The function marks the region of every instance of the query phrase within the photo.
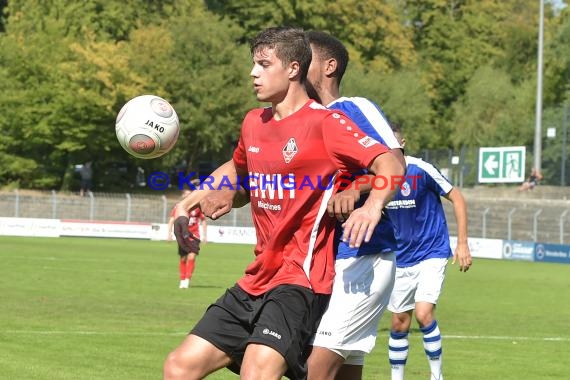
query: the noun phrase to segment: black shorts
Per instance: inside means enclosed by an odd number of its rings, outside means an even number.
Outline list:
[[[92,186],[92,180],[90,179],[82,179],[81,182],[81,189],[86,190],[90,190]]]
[[[200,250],[200,241],[192,239],[188,239],[188,243],[187,243],[190,247],[190,252],[189,252],[184,249],[179,245],[178,246],[178,253],[180,257],[182,257],[186,256],[190,253],[194,253],[194,254],[198,255]]]
[[[191,333],[205,339],[230,356],[234,362],[227,368],[238,374],[248,344],[253,343],[266,345],[278,351],[285,359],[288,369],[285,375],[291,379],[306,379],[306,360],[308,356],[308,344],[328,303],[330,296],[313,293],[310,289],[295,285],[281,285],[260,296],[251,296],[236,284],[214,303],[208,309]]]

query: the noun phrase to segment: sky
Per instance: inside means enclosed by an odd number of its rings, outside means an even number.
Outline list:
[[[561,9],[567,6],[567,4],[565,0],[549,0],[547,1],[553,4],[555,8]]]

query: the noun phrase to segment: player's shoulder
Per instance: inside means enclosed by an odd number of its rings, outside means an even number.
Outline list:
[[[269,112],[270,114],[272,109],[271,106],[266,106],[264,107],[257,107],[252,109],[247,112],[246,117],[253,116],[259,116],[267,113]]]
[[[411,156],[406,155],[405,157],[406,165],[410,168],[416,168],[419,170],[426,171],[437,170],[434,165],[428,162],[423,160],[422,158]]]
[[[438,168],[434,165],[420,158],[406,155],[405,157],[407,168],[407,172],[408,174],[416,172],[422,172],[426,174],[435,179],[444,179],[447,181]]]
[[[330,103],[327,108],[338,109],[346,109],[348,110],[357,109],[364,113],[365,112],[372,110],[376,111],[380,110],[380,106],[368,98],[360,97],[345,97],[343,96]]]
[[[405,160],[407,165],[409,166],[411,165],[420,167],[427,163],[421,158],[416,157],[407,155],[405,155]]]
[[[340,120],[345,120],[349,118],[342,110],[334,109],[330,109],[315,101],[310,101],[305,108],[306,114],[301,115],[304,117],[308,114],[312,115],[313,120],[319,120],[325,123],[329,123],[333,120],[340,122]],[[347,121],[343,121],[340,123],[345,123]]]
[[[335,110],[331,110],[326,107],[323,105],[313,100],[311,100],[311,101],[307,103],[306,107],[304,107],[304,111],[309,113],[318,117],[327,117],[331,115],[337,111]]]
[[[268,107],[260,107],[254,108],[248,111],[245,116],[244,119],[244,125],[246,125],[250,124],[255,121],[261,121],[272,118],[272,110],[271,106],[266,106]]]
[[[269,107],[259,107],[251,109],[248,111],[243,119],[241,127],[241,136],[244,137],[250,136],[259,128],[270,121],[273,117],[272,109],[269,105]]]

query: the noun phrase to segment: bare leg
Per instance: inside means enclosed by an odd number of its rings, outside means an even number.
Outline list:
[[[288,367],[284,357],[278,352],[272,348],[261,344],[249,344],[246,349],[240,372],[240,379],[245,380],[280,380],[285,373]]]
[[[190,334],[185,339],[174,351],[169,354],[164,364],[163,380],[188,380],[201,379],[213,372],[230,364],[232,360],[227,354],[219,349],[209,342],[195,335]]]
[[[314,346],[308,360],[308,380],[333,380],[341,368],[344,363],[344,358],[330,350],[322,347]]]
[[[335,380],[361,380],[362,376],[363,366],[361,365],[354,365],[344,364],[336,375]]]

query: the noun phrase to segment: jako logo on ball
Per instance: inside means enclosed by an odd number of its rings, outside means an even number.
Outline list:
[[[147,159],[157,158],[165,154],[171,150],[175,144],[179,135],[179,119],[174,109],[167,101],[160,97],[153,95],[142,95],[129,100],[122,108],[119,113],[116,120],[116,134],[120,144],[128,153],[138,158]]]

